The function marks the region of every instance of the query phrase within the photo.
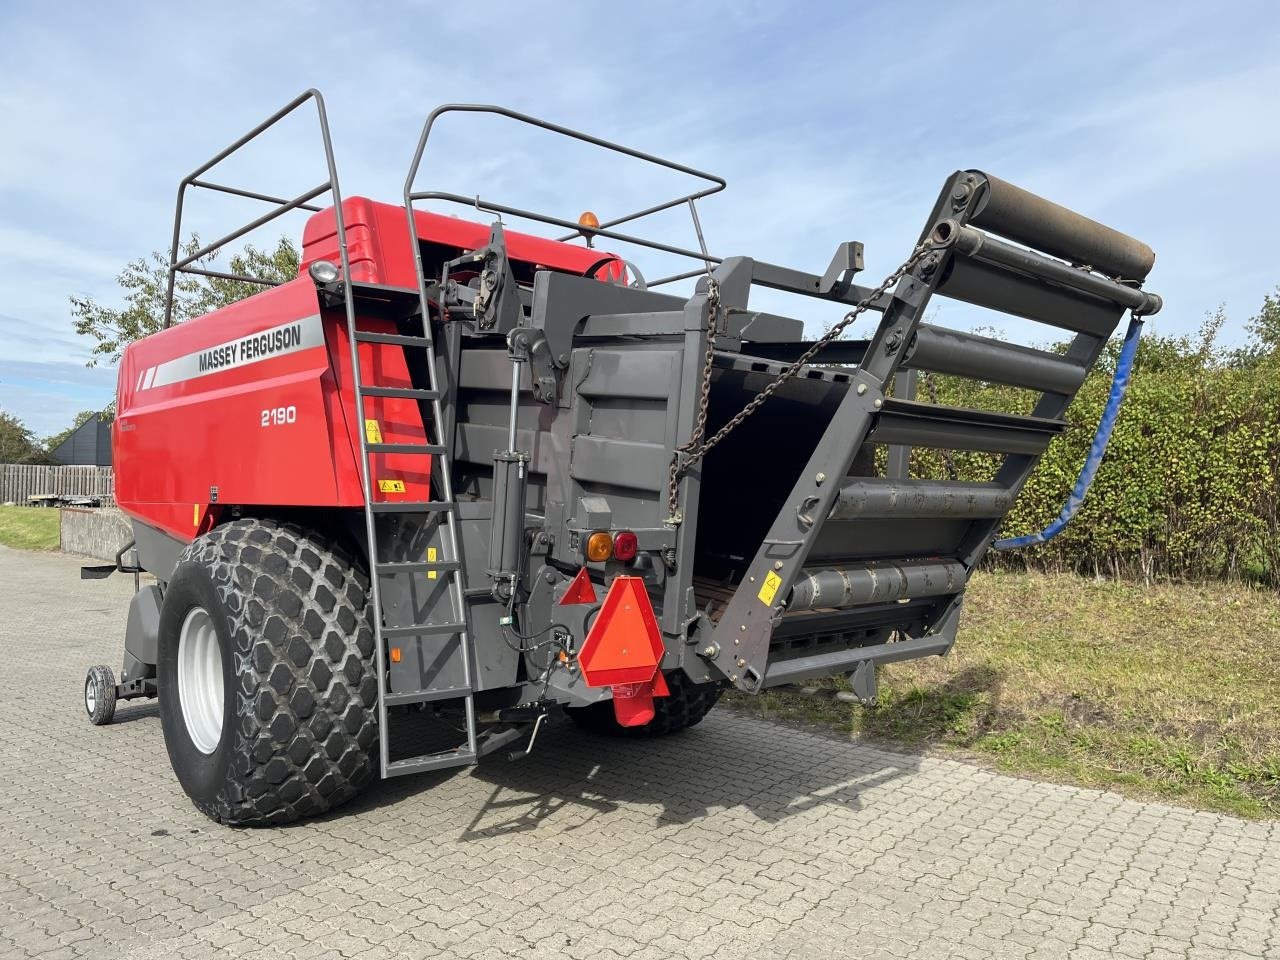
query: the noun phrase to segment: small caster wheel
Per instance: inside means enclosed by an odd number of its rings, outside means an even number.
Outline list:
[[[104,665],[97,665],[90,668],[86,676],[84,692],[84,700],[86,711],[91,722],[95,725],[105,725],[112,721],[116,706],[116,686],[114,676],[110,668]]]

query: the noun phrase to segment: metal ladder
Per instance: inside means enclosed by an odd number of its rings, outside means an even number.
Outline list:
[[[365,416],[365,397],[414,399],[431,414],[424,418],[428,440],[444,438],[441,390],[429,315],[422,315],[424,337],[358,330],[353,310],[347,316],[352,356],[357,418],[360,428],[362,477],[365,495],[365,517],[370,565],[379,701],[378,705],[380,764],[383,778],[475,763],[478,758],[476,714],[474,705],[472,636],[462,584],[462,565],[448,446],[440,443],[388,443],[372,441]],[[391,760],[388,706],[462,700],[465,716],[466,743],[445,751]],[[418,637],[423,643],[434,642],[444,645],[455,635],[459,639],[463,670],[463,685],[437,690],[394,693],[389,690],[389,639]],[[413,576],[424,572],[440,574],[447,578],[448,618],[445,622],[386,626],[380,579],[391,576]],[[433,456],[432,475],[442,500],[387,502],[374,499],[370,457],[388,453]],[[417,515],[424,519],[443,513],[445,522],[440,525],[441,560],[386,560],[379,546],[379,517],[390,514]],[[359,360],[359,343],[388,344],[423,352],[431,387],[422,389],[364,383]],[[430,662],[430,655],[424,650],[424,660]]]

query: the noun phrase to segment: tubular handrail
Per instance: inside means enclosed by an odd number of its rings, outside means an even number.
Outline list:
[[[177,195],[173,232],[170,252],[163,327],[168,329],[172,324],[174,294],[177,274],[186,273],[269,286],[279,285],[277,281],[191,266],[197,261],[233,241],[296,209],[316,212],[325,209],[308,202],[327,193],[331,196],[336,215],[345,276],[346,245],[340,193],[327,115],[322,95],[315,88],[303,92],[195,170],[180,182]],[[203,179],[203,175],[308,102],[315,102],[327,168],[328,180],[290,200]],[[179,260],[184,208],[188,188],[204,189],[273,204],[275,209]]]
[[[415,201],[439,200],[560,227],[571,231],[562,241],[579,236],[599,236],[709,263],[720,263],[721,259],[709,255],[705,250],[694,251],[612,231],[612,227],[639,219],[684,204],[689,204],[701,244],[701,231],[693,204],[698,200],[722,191],[728,185],[723,178],[680,163],[497,105],[485,104],[445,104],[433,110],[425,121],[404,186],[404,204],[408,213],[411,234],[413,230],[412,206]],[[430,136],[437,120],[446,113],[481,113],[503,117],[668,169],[705,181],[708,185],[701,189],[589,228],[560,218],[482,199],[478,196],[467,196],[441,191],[414,191],[415,185]]]

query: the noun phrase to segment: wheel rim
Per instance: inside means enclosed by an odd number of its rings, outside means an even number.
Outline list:
[[[85,703],[87,711],[91,716],[94,713],[97,701],[95,689],[96,685],[92,678],[86,679],[85,692]]]
[[[223,670],[220,646],[212,618],[204,608],[197,605],[188,612],[181,626],[178,649],[178,693],[186,730],[195,747],[205,754],[213,754],[221,740],[224,712],[224,693]]]

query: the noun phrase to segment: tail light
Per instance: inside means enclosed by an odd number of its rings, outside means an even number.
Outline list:
[[[630,561],[636,558],[638,550],[638,540],[636,534],[630,531],[623,531],[616,534],[613,540],[613,557],[620,561]]]

